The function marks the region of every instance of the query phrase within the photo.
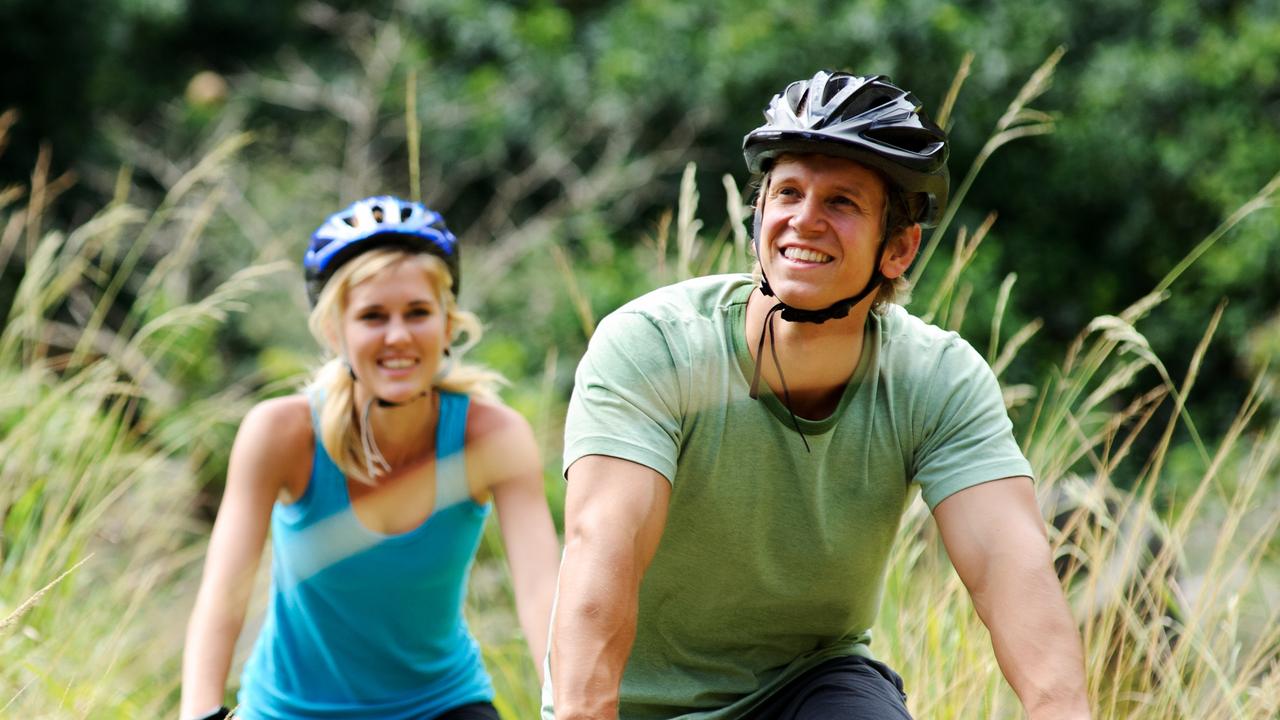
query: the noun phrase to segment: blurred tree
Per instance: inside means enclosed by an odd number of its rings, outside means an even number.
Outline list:
[[[1117,311],[1152,289],[1191,248],[1280,169],[1280,19],[1280,6],[1259,0],[1058,2],[997,0],[832,3],[827,0],[623,0],[584,2],[462,0],[280,3],[108,0],[87,6],[62,0],[12,0],[0,7],[0,86],[25,113],[14,151],[0,157],[5,183],[28,177],[38,138],[53,141],[58,162],[80,169],[87,191],[109,193],[120,162],[136,166],[134,199],[150,205],[220,141],[244,129],[257,138],[223,188],[225,213],[212,219],[198,262],[174,291],[194,298],[249,261],[296,256],[318,219],[344,202],[376,190],[413,194],[405,108],[407,77],[413,72],[424,199],[443,210],[466,243],[464,296],[508,342],[493,344],[491,360],[518,380],[542,378],[547,346],[558,348],[557,392],[563,393],[585,337],[568,286],[576,283],[597,318],[658,278],[652,246],[663,211],[674,204],[681,170],[695,160],[704,234],[725,233],[724,174],[746,182],[739,146],[773,92],[821,67],[891,75],[937,111],[966,52],[976,55],[951,120],[953,180],[962,177],[1026,76],[1060,45],[1068,47],[1049,92],[1036,104],[1056,117],[1056,134],[1017,142],[988,162],[951,229],[974,228],[992,210],[999,218],[966,277],[973,291],[963,330],[979,347],[985,345],[1000,281],[1018,272],[1006,329],[1041,316],[1046,326],[1008,378],[1034,382],[1066,341],[1096,315]],[[1244,335],[1280,307],[1280,213],[1269,209],[1241,224],[1171,288],[1173,297],[1142,330],[1178,376],[1220,297],[1231,299],[1194,403],[1209,406],[1213,423],[1224,419],[1272,344],[1255,338],[1246,355]],[[221,363],[191,374],[193,394],[261,366],[276,377],[303,363],[306,344],[300,292],[291,287],[220,333]],[[228,83],[224,101],[200,102],[192,77],[207,69]],[[922,297],[938,284],[945,262],[934,262],[922,278]],[[567,264],[542,250],[555,245]]]

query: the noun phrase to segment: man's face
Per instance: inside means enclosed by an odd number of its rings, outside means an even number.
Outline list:
[[[882,232],[886,196],[884,184],[877,173],[854,161],[825,155],[783,155],[775,162],[762,198],[763,208],[759,248],[761,265],[776,295],[787,304],[801,309],[818,310],[859,292],[870,279]]]

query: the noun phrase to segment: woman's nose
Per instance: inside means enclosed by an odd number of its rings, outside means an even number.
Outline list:
[[[407,325],[403,318],[394,315],[388,322],[386,336],[385,336],[387,344],[393,344],[405,341],[410,337]]]

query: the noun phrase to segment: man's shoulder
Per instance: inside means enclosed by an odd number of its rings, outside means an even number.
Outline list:
[[[749,274],[724,274],[697,277],[658,288],[636,298],[617,308],[611,315],[640,315],[654,322],[677,322],[718,316],[734,305],[745,302],[746,293],[745,288],[754,284]]]
[[[711,358],[722,357],[727,362],[733,357],[730,343],[731,323],[741,314],[735,314],[735,306],[744,305],[752,283],[750,275],[719,275],[700,277],[659,288],[624,304],[601,320],[589,342],[588,355],[603,366],[618,364],[647,368],[654,372],[673,366],[686,366],[695,362],[712,362]]]
[[[945,345],[956,342],[964,342],[956,332],[938,327],[913,314],[904,307],[896,304],[888,304],[877,311],[883,335],[886,341],[907,342],[923,345]]]
[[[896,365],[905,365],[927,373],[944,364],[949,366],[970,367],[985,365],[985,361],[969,343],[955,331],[943,329],[911,313],[900,305],[889,304],[879,312],[880,338],[883,361]]]

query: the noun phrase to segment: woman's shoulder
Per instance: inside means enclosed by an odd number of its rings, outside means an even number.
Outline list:
[[[537,444],[530,424],[519,412],[496,399],[472,397],[467,419],[466,438],[468,462],[492,479],[510,476],[514,470],[528,466],[539,467]]]
[[[304,395],[292,395],[263,401],[253,406],[244,417],[237,432],[228,470],[228,486],[253,486],[268,490],[266,494],[274,498],[278,492],[283,490],[285,499],[300,497],[310,473],[314,443],[309,404]]]
[[[468,446],[474,441],[495,435],[505,435],[527,433],[532,434],[531,428],[524,416],[498,399],[472,396],[470,400],[467,418],[466,435]]]
[[[252,473],[277,491],[283,491],[282,499],[289,503],[303,495],[310,474],[315,443],[310,404],[306,395],[296,394],[260,401],[246,414],[237,437],[237,445],[244,444],[247,464],[254,469]]]
[[[312,424],[311,408],[308,396],[302,393],[288,395],[262,400],[254,405],[246,416],[246,422],[252,417],[256,422],[279,423],[282,431],[297,431],[301,430],[309,432]]]
[[[246,415],[241,424],[240,433],[245,439],[258,447],[261,455],[282,458],[296,458],[298,454],[309,453],[313,447],[314,437],[311,409],[307,396],[301,393],[264,400],[254,405]]]

